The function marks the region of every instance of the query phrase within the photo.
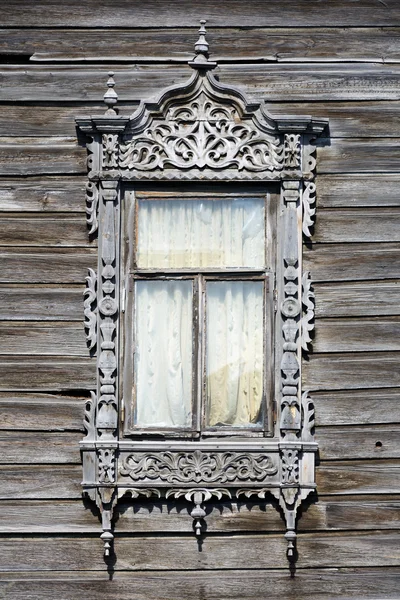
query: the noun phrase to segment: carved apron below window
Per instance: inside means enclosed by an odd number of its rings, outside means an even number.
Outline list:
[[[87,218],[90,236],[98,235],[98,272],[89,269],[84,307],[88,346],[97,358],[97,385],[85,413],[86,436],[81,443],[84,491],[101,510],[106,557],[113,549],[112,517],[119,497],[184,498],[191,504],[195,535],[201,536],[204,529],[204,503],[213,499],[246,497],[262,502],[270,494],[278,500],[286,521],[289,560],[295,560],[295,518],[302,501],[316,488],[314,463],[317,446],[313,436],[314,412],[312,401],[301,387],[301,356],[309,347],[315,314],[310,274],[302,271],[302,240],[311,236],[315,213],[315,138],[327,129],[327,120],[308,117],[272,118],[261,103],[250,102],[240,89],[220,83],[212,73],[217,65],[209,60],[203,21],[194,59],[189,64],[194,71],[186,83],[163,90],[155,100],[144,101],[130,118],[116,114],[117,97],[111,72],[104,100],[108,108],[104,116],[76,118],[78,129],[85,134],[88,153]]]

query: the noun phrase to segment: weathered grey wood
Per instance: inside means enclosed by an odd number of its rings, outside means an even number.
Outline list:
[[[361,600],[360,590],[362,590],[362,600],[376,600],[381,597],[390,600],[398,600],[399,569],[395,567],[379,568],[364,567],[357,569],[298,569],[294,578],[288,576],[287,571],[261,570],[253,569],[249,571],[243,570],[187,572],[164,571],[117,573],[110,582],[108,571],[99,572],[85,571],[75,572],[57,571],[17,572],[0,574],[0,592],[16,600],[24,600],[30,596],[48,600],[63,598],[70,600],[108,600],[113,597],[123,600],[172,600],[243,600],[243,587],[246,591],[246,600],[260,600],[260,593],[267,589],[269,600],[293,599],[300,600]]]
[[[320,28],[309,27],[305,30],[296,28],[262,28],[258,26],[250,31],[244,31],[239,28],[222,28],[212,27],[207,35],[212,48],[213,59],[238,60],[272,60],[283,61],[316,60],[335,61],[354,60],[376,62],[396,62],[400,59],[399,46],[399,28],[394,27],[369,29],[351,27],[343,29],[326,27]],[[194,27],[192,32],[175,27],[159,29],[104,29],[101,36],[96,29],[48,29],[42,28],[20,29],[0,29],[0,53],[18,55],[33,55],[30,60],[98,60],[100,56],[116,59],[126,57],[132,60],[157,58],[169,61],[188,61],[191,57],[188,39],[192,35],[195,40],[197,32]]]
[[[313,281],[338,281],[396,279],[400,278],[400,244],[392,243],[359,244],[314,245],[311,249],[305,248],[303,253],[304,261],[304,269],[310,271]]]
[[[310,504],[301,514],[298,524],[298,531],[393,529],[399,527],[400,502],[397,496],[319,497],[318,502]],[[99,525],[91,510],[80,500],[39,500],[13,501],[1,500],[0,523],[3,534],[29,533],[42,534],[77,533],[98,533]],[[173,502],[126,502],[120,501],[116,510],[116,519],[115,532],[120,533],[140,533],[144,534],[165,533],[192,533],[192,522],[189,515],[191,509],[189,503]],[[207,525],[209,533],[284,531],[284,523],[279,513],[267,500],[266,505],[249,502],[216,502],[207,505]]]
[[[218,71],[222,82],[245,87],[250,95],[260,100],[264,99],[281,102],[284,97],[287,101],[337,100],[397,100],[400,71],[400,65],[371,65],[359,63],[323,64],[314,63],[286,64],[260,64],[220,65]],[[1,101],[58,101],[61,97],[65,101],[93,101],[98,103],[103,97],[107,70],[103,65],[90,67],[77,65],[72,70],[70,66],[25,65],[21,66],[2,65],[0,76],[2,78]],[[187,66],[149,65],[121,66],[117,64],[113,67],[119,98],[123,101],[137,101],[141,98],[152,96],[169,85],[181,83],[188,79],[191,73]]]
[[[400,466],[398,460],[377,460],[346,461],[328,462],[322,463],[316,470],[317,485],[318,493],[325,494],[385,494],[400,493]]]
[[[303,361],[303,384],[305,389],[325,390],[392,387],[400,386],[400,352],[395,352],[361,353],[321,354],[310,355],[308,361]]]
[[[334,352],[371,351],[396,351],[400,350],[400,321],[399,317],[388,317],[384,318],[380,317],[357,319],[321,319],[317,322],[315,330],[315,337],[313,341],[313,351],[323,353]]]
[[[56,469],[54,465],[7,465],[0,467],[0,472],[2,483],[0,490],[0,499],[80,499],[82,495],[81,482],[82,467],[79,465],[58,465]]]
[[[83,308],[83,292],[82,285],[76,285],[64,286],[58,285],[50,286],[48,283],[45,287],[42,285],[20,285],[17,284],[5,286],[0,284],[0,303],[1,309],[0,320],[49,321],[53,320],[62,321],[69,321],[73,320],[82,322]]]
[[[400,10],[396,3],[389,0],[383,4],[369,0],[363,0],[354,5],[341,0],[336,1],[328,6],[311,5],[305,0],[301,0],[295,3],[291,0],[271,0],[267,5],[261,0],[257,0],[249,5],[241,3],[236,0],[228,0],[223,6],[214,4],[211,0],[206,0],[201,4],[202,14],[207,16],[210,26],[245,26],[262,27],[281,26],[285,27],[296,26],[310,27],[319,25],[334,24],[338,26],[372,26],[397,25],[400,21]],[[26,8],[26,22],[28,27],[41,26],[118,27],[174,27],[178,25],[192,28],[194,33],[199,16],[199,7],[188,0],[184,0],[177,6],[172,6],[164,1],[152,0],[145,5],[138,0],[134,0],[127,6],[123,3],[118,4],[112,11],[107,0],[96,2],[92,0],[82,5],[75,1],[65,6],[55,4],[53,0],[41,0],[35,6],[35,11]],[[21,26],[20,4],[18,0],[10,0],[4,10],[2,21],[3,26]]]
[[[77,174],[86,172],[86,158],[84,150],[78,146],[73,138],[55,137],[51,138],[9,137],[0,137],[0,175],[12,175],[72,173]]]
[[[17,394],[2,392],[0,396],[0,429],[17,430],[38,430],[43,431],[82,430],[83,419],[85,402],[88,400],[88,396],[79,395],[73,396],[63,396],[55,394]]]
[[[384,495],[400,493],[400,466],[398,460],[377,460],[336,461],[322,462],[316,469],[318,493],[322,495],[327,494],[333,495],[366,494]],[[52,465],[6,465],[0,467],[0,472],[2,483],[0,491],[0,498],[5,500],[18,499],[24,500],[33,499],[81,499],[81,487],[82,469],[80,465],[60,465],[56,467]]]
[[[319,426],[330,425],[365,425],[385,423],[396,423],[400,422],[400,389],[393,388],[378,390],[374,389],[338,391],[328,392],[313,392],[312,397],[316,407],[317,417],[317,432],[319,436],[320,429]]]
[[[52,464],[80,464],[79,440],[83,437],[81,433],[48,433],[24,432],[20,431],[14,432],[6,432],[0,432],[0,464],[24,464],[28,463],[33,464],[37,463]]]
[[[12,179],[2,178],[0,181],[0,212],[38,212],[42,213],[47,212],[85,212],[85,189],[86,177],[55,176],[51,177],[44,177],[16,178]]]
[[[348,428],[328,427],[317,429],[317,435],[321,460],[336,460],[361,458],[362,459],[370,459],[399,458],[400,454],[400,427],[395,425],[381,425],[377,426],[352,427],[350,436]]]
[[[342,175],[337,174],[333,175],[325,175],[317,177],[318,202],[318,208],[361,207],[378,207],[391,206],[398,207],[400,204],[400,197],[398,192],[400,183],[400,175],[395,173],[386,173],[382,174],[368,173],[361,175],[354,174]]]
[[[95,385],[95,361],[89,358],[67,359],[60,357],[32,357],[23,355],[10,357],[2,356],[0,360],[0,391],[12,390],[17,391],[48,391],[48,390],[69,392],[73,390],[94,389]]]
[[[51,216],[39,215],[35,217],[18,216],[8,217],[3,216],[2,221],[2,233],[0,241],[0,246],[43,246],[47,247],[58,246],[89,246],[88,231],[85,218],[81,215],[77,216],[67,216],[60,214],[56,216]],[[92,241],[91,246],[95,245]]]
[[[315,314],[317,319],[321,317],[343,317],[392,315],[396,315],[400,314],[400,282],[394,281],[381,281],[373,282],[369,281],[364,283],[343,282],[331,284],[315,284],[314,289],[316,296]],[[323,327],[322,321],[317,323]]]
[[[317,169],[318,173],[361,173],[394,171],[399,171],[399,140],[395,138],[376,139],[373,143],[374,152],[371,152],[371,142],[364,139],[339,139],[334,139],[327,145],[322,141],[317,143],[322,145],[318,150]]]
[[[58,283],[62,284],[75,283],[81,284],[83,293],[85,279],[89,268],[95,268],[97,248],[81,250],[67,249],[55,249],[50,250],[37,248],[33,250],[29,249],[25,251],[20,248],[0,252],[0,283]]]
[[[85,331],[83,322],[62,323],[58,322],[45,324],[39,323],[28,323],[20,322],[16,323],[0,322],[0,343],[3,351],[2,354],[11,355],[29,355],[56,356],[61,354],[65,357],[80,357],[87,358],[89,353],[86,341]]]
[[[166,538],[162,544],[159,537],[122,537],[117,541],[121,559],[116,561],[115,570],[146,570],[195,569],[204,570],[250,568],[283,568],[287,567],[285,553],[286,541],[282,535],[262,535],[232,536],[223,539],[216,536],[206,536],[200,553],[196,540],[191,536]],[[358,532],[354,534],[300,534],[297,543],[299,553],[298,568],[316,567],[398,566],[400,561],[399,548],[399,536],[392,532],[375,534]],[[93,537],[70,537],[2,538],[2,571],[17,570],[42,570],[44,565],[50,570],[104,570],[104,562],[99,549],[101,541]]]
[[[400,208],[388,207],[384,208],[366,208],[332,209],[319,210],[313,238],[313,242],[321,242],[328,243],[335,242],[339,243],[348,242],[393,242],[400,241]]]
[[[72,600],[79,600],[83,597],[87,600],[107,600],[114,596],[120,600],[171,600],[242,600],[244,586],[246,591],[246,600],[260,600],[260,590],[268,590],[268,599],[273,600],[289,599],[304,600],[360,600],[360,589],[363,593],[362,600],[375,600],[379,597],[389,600],[398,600],[399,571],[395,566],[384,569],[367,567],[358,569],[298,569],[295,578],[289,577],[286,570],[280,571],[241,570],[189,572],[159,571],[148,572],[118,573],[108,582],[108,572],[82,571],[78,573],[38,571],[32,572],[5,573],[0,576],[0,590],[18,600],[24,600],[32,594],[44,600],[53,600],[57,597]]]

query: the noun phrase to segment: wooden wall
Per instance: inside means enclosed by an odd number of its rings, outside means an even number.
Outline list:
[[[372,599],[399,599],[400,547],[398,534],[400,499],[400,191],[400,3],[396,0],[284,0],[173,2],[162,0],[64,0],[9,0],[1,6],[0,64],[0,245],[0,469],[0,598],[15,599],[155,600]],[[74,115],[99,112],[108,69],[114,69],[122,114],[131,114],[139,98],[186,78],[200,17],[208,19],[209,40],[221,80],[244,86],[252,96],[265,100],[272,114],[309,114],[331,118],[331,143],[321,145],[318,155],[318,213],[313,244],[305,249],[305,262],[315,282],[317,323],[313,354],[304,363],[304,385],[315,400],[320,460],[317,470],[318,498],[300,516],[296,576],[291,578],[286,564],[283,522],[273,506],[217,504],[208,518],[208,535],[199,551],[185,505],[146,504],[139,510],[123,505],[117,525],[116,562],[107,571],[102,558],[99,523],[90,504],[81,502],[80,442],[84,404],[95,379],[94,363],[88,358],[83,327],[82,295],[87,268],[95,266],[96,245],[88,242],[85,220],[85,151],[75,140]]]

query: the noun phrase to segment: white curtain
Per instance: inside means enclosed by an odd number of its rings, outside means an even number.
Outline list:
[[[135,363],[136,410],[135,425],[141,427],[190,427],[192,423],[192,343],[193,336],[192,281],[167,280],[147,281],[136,281],[135,292],[136,330]]]
[[[207,282],[206,336],[207,340],[206,353],[207,399],[207,426],[229,426],[240,427],[262,425],[263,369],[263,283],[246,281]]]
[[[188,199],[182,200],[173,199],[165,200],[139,200],[137,264],[141,268],[168,268],[247,267],[262,268],[265,263],[264,245],[265,241],[264,208],[264,198]]]

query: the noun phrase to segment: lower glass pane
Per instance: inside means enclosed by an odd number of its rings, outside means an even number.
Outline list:
[[[260,281],[221,281],[207,283],[206,325],[206,375],[207,379],[206,422],[207,427],[229,426],[234,427],[254,427],[262,425],[263,415],[263,296],[264,283]]]
[[[190,427],[192,423],[192,351],[193,327],[192,294],[193,288],[192,281],[187,280],[181,281],[174,280],[154,281],[142,280],[135,283],[135,346],[134,369],[136,394],[135,427]]]

